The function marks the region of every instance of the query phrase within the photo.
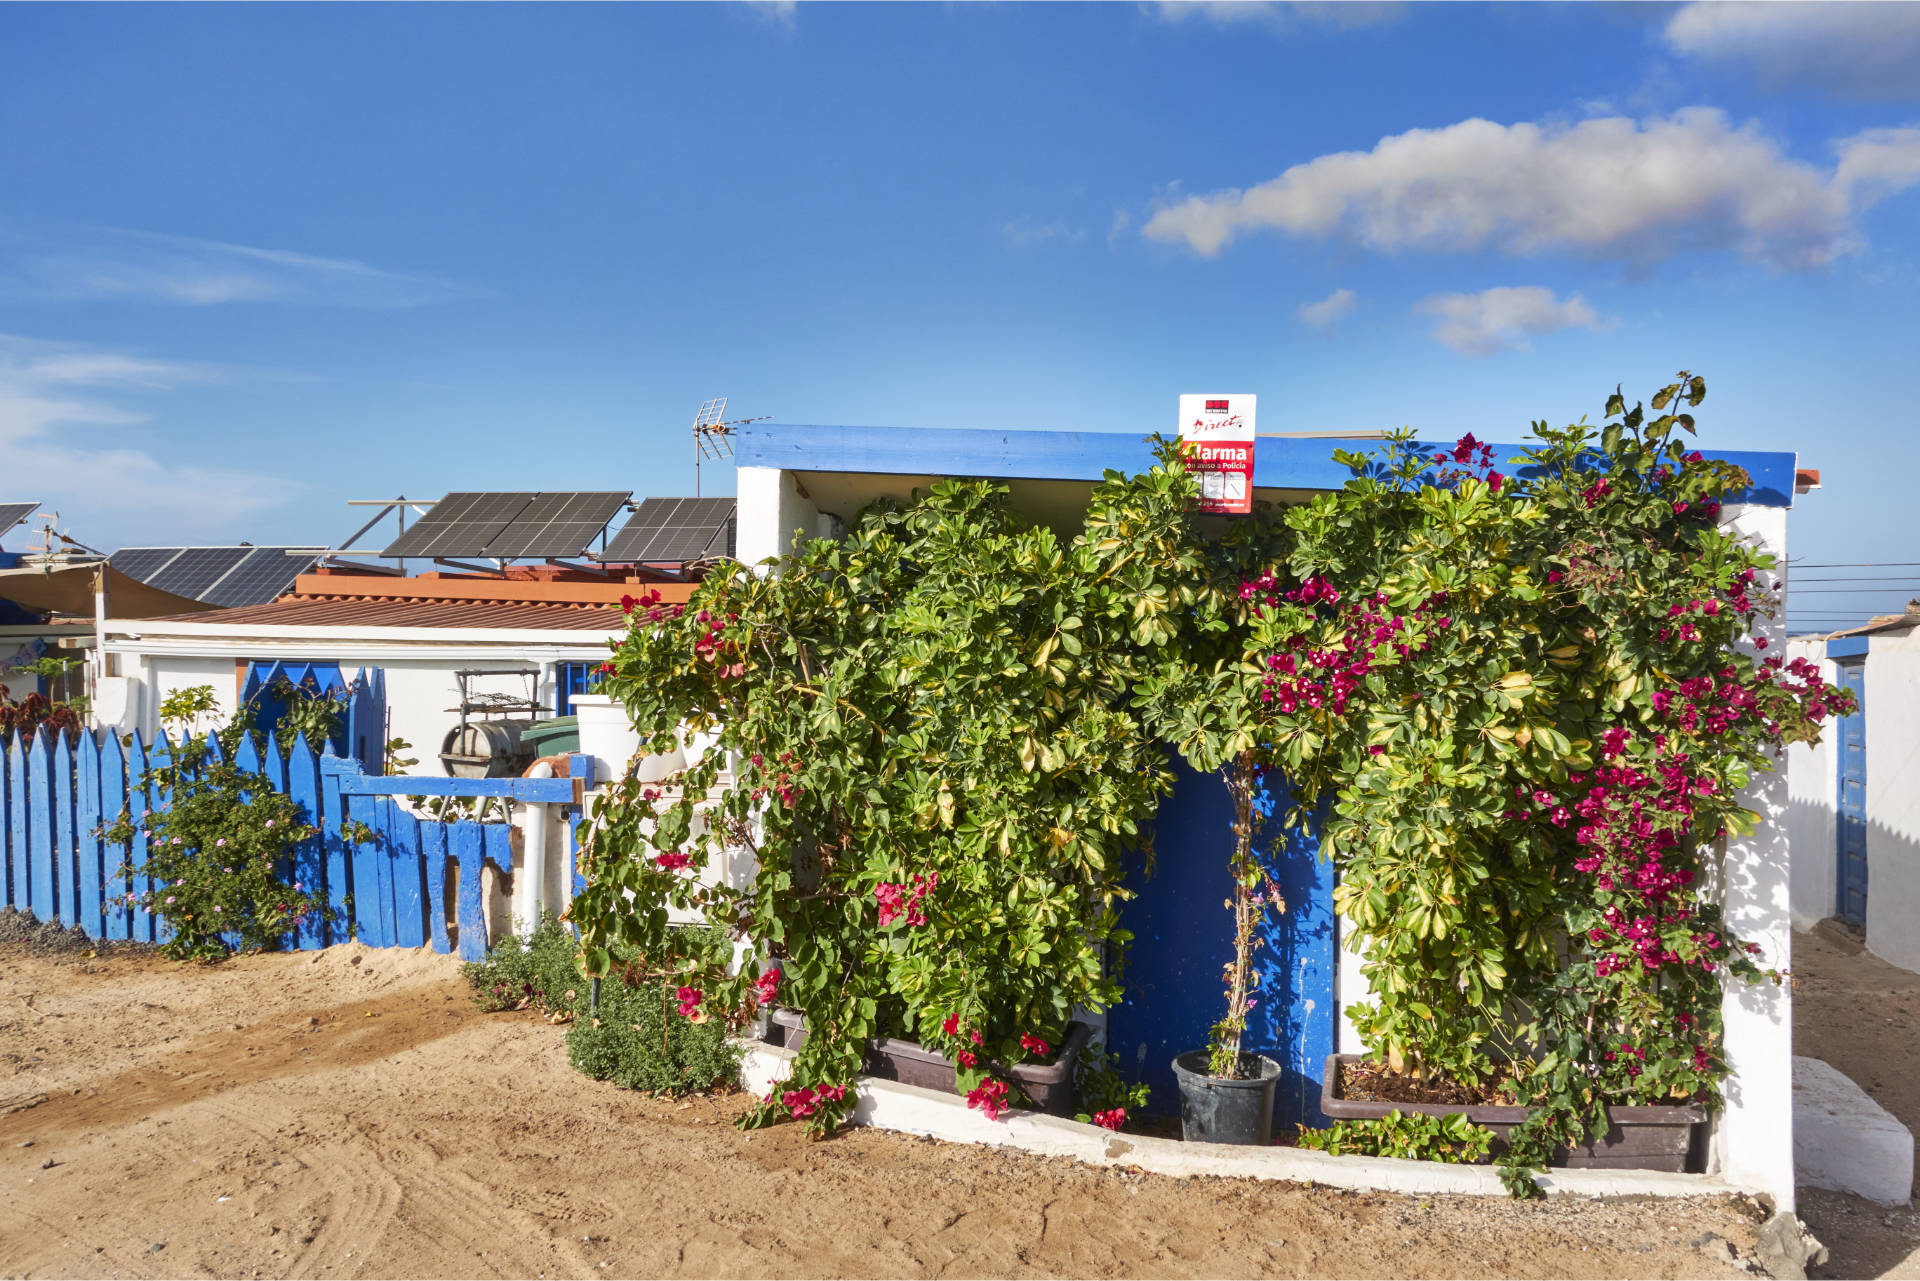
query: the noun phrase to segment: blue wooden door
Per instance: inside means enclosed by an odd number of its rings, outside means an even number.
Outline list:
[[[1127,996],[1109,1015],[1108,1043],[1126,1076],[1147,1082],[1153,1089],[1150,1112],[1177,1114],[1180,1102],[1170,1061],[1179,1053],[1206,1047],[1210,1026],[1225,1013],[1224,967],[1233,959],[1232,920],[1226,902],[1231,896],[1232,805],[1226,785],[1218,775],[1200,775],[1176,763],[1177,787],[1162,803],[1156,819],[1156,862],[1151,876],[1137,873],[1130,883],[1139,895],[1122,910],[1121,924],[1135,935],[1122,978]],[[1324,1060],[1334,1051],[1336,1021],[1335,980],[1337,965],[1332,897],[1334,870],[1320,857],[1317,835],[1286,831],[1266,826],[1256,847],[1286,902],[1285,912],[1269,911],[1255,958],[1257,1006],[1250,1013],[1242,1049],[1274,1058],[1284,1070],[1275,1098],[1274,1133],[1289,1132],[1296,1123],[1325,1124],[1318,1106]],[[1255,803],[1262,816],[1271,815],[1278,797],[1263,793]]]
[[[1837,664],[1838,683],[1855,695],[1857,711],[1837,721],[1836,735],[1838,766],[1838,834],[1836,914],[1844,921],[1864,928],[1866,917],[1868,880],[1867,823],[1865,796],[1866,770],[1864,661],[1856,660]]]

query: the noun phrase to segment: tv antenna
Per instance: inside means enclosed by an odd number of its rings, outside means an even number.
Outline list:
[[[733,450],[730,439],[732,428],[752,422],[765,420],[769,415],[727,421],[723,419],[728,397],[720,397],[705,401],[698,412],[692,430],[695,446],[695,461],[696,497],[701,496],[701,465],[703,460],[717,461],[733,457]]]

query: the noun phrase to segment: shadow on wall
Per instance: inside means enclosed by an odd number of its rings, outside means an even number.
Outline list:
[[[1869,951],[1892,964],[1911,971],[1920,972],[1920,893],[1920,837],[1894,829],[1881,822],[1869,822],[1867,826],[1867,899],[1866,944]]]

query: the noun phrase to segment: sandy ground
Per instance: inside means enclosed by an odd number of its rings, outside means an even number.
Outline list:
[[[1917,1134],[1920,1128],[1920,975],[1896,967],[1818,931],[1794,935],[1795,1053],[1824,1059],[1856,1081],[1869,1095]],[[1811,1270],[1815,1276],[1920,1278],[1920,1214],[1913,1203],[1893,1211],[1858,1198],[1804,1188],[1798,1191],[1799,1213],[1832,1254],[1827,1266]]]
[[[562,1033],[527,1014],[481,1015],[446,957],[350,947],[186,969],[150,956],[43,957],[4,944],[0,959],[0,1274],[19,1276],[1086,1276],[1737,1277],[1757,1225],[1757,1208],[1741,1199],[1509,1202],[1501,1199],[1409,1198],[1279,1184],[1150,1176],[863,1130],[811,1144],[791,1125],[745,1135],[728,1125],[740,1097],[656,1101],[585,1079],[567,1069]]]

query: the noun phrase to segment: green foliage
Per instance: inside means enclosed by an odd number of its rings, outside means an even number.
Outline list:
[[[296,737],[305,739],[309,748],[318,755],[324,753],[344,722],[347,696],[345,690],[323,691],[310,681],[299,685],[283,677],[274,681],[263,693],[270,693],[280,700],[283,712],[272,733],[282,753],[291,751]]]
[[[1083,1050],[1077,1063],[1075,1077],[1075,1096],[1079,1109],[1076,1119],[1084,1123],[1093,1123],[1096,1117],[1111,1116],[1116,1109],[1119,1114],[1117,1120],[1123,1122],[1126,1115],[1144,1110],[1151,1097],[1150,1087],[1127,1076],[1119,1059],[1110,1053],[1104,1043],[1089,1043]]]
[[[218,698],[213,686],[204,684],[176,689],[162,699],[158,709],[159,720],[170,736],[177,738],[190,737],[202,729],[202,721],[210,721],[219,711]]]
[[[740,1058],[721,1021],[696,1024],[677,1014],[674,984],[633,971],[613,975],[601,984],[597,1011],[593,1004],[591,983],[576,971],[576,943],[564,924],[548,913],[526,938],[511,935],[497,942],[484,960],[462,966],[483,1010],[530,1008],[568,1025],[567,1039],[570,1063],[583,1074],[628,1088],[671,1094],[714,1089],[737,1080]]]
[[[843,542],[810,541],[763,576],[743,569],[710,573],[684,610],[640,600],[601,688],[621,700],[653,752],[671,751],[682,733],[717,734],[718,743],[682,775],[658,787],[617,780],[581,831],[589,885],[572,906],[591,973],[634,961],[679,974],[693,1010],[738,1023],[771,994],[806,1013],[811,1034],[794,1063],[795,1091],[851,1086],[885,1003],[908,1033],[958,1059],[961,1088],[991,1112],[1004,1084],[988,1081],[990,1062],[1021,1062],[1034,1039],[1056,1045],[1074,1009],[1110,1006],[1128,935],[1116,924],[1126,858],[1172,781],[1152,721],[1160,708],[1189,735],[1209,734],[1156,666],[1196,617],[1211,619],[1238,584],[1192,527],[1195,481],[1176,465],[1137,478],[1110,475],[1095,491],[1084,529],[1071,540],[1013,517],[1004,487],[977,481],[944,481],[906,510],[870,509]],[[692,910],[756,950],[760,962],[734,971],[684,954],[666,927],[669,906]],[[751,855],[757,871],[739,887],[719,875],[729,848]],[[805,1113],[814,1129],[831,1128],[851,1094]],[[731,791],[716,788],[726,760],[741,774]],[[784,1113],[775,1101],[750,1120],[761,1124]],[[1187,679],[1227,682],[1186,662]],[[778,968],[763,997],[756,974]]]
[[[1381,1118],[1341,1121],[1321,1130],[1301,1127],[1297,1146],[1339,1155],[1349,1154],[1469,1164],[1486,1161],[1494,1135],[1490,1129],[1472,1122],[1463,1112],[1437,1117],[1420,1113],[1402,1114],[1397,1108]]]
[[[294,847],[317,833],[303,822],[301,808],[260,773],[242,769],[229,758],[217,760],[206,739],[194,738],[167,750],[163,743],[146,775],[147,785],[168,798],[138,824],[126,810],[102,831],[108,841],[122,845],[144,833],[148,851],[142,874],[152,879],[146,892],[124,891],[122,902],[136,903],[165,922],[172,933],[161,952],[176,959],[219,960],[233,951],[276,950],[289,932],[309,917],[329,911],[324,897],[285,875]],[[129,863],[118,871],[129,885],[136,869]],[[356,840],[372,837],[364,830],[352,834]]]

